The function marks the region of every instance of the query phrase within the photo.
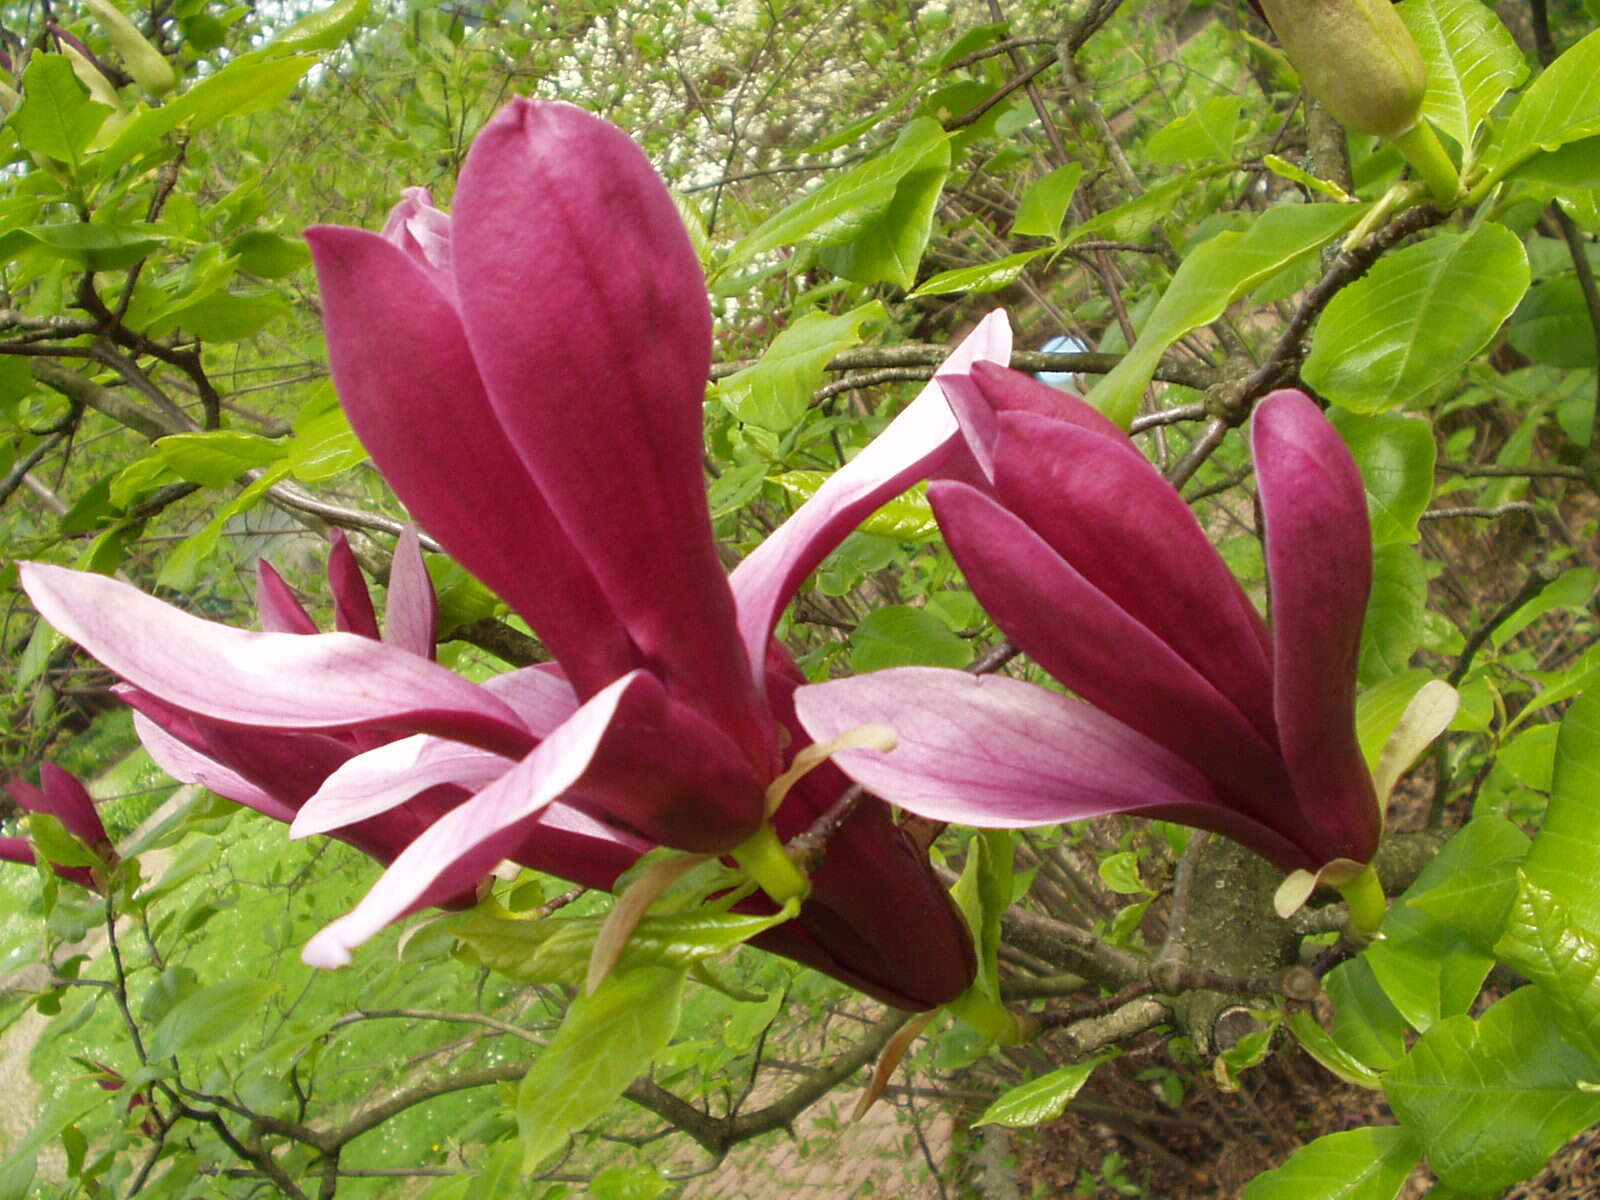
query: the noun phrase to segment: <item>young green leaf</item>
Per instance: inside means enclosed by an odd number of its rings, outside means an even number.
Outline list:
[[[1406,0],[1395,8],[1421,51],[1429,75],[1422,114],[1466,151],[1471,148],[1476,130],[1506,90],[1521,83],[1527,74],[1527,65],[1513,37],[1492,11],[1476,0]]]
[[[1532,884],[1548,892],[1564,908],[1573,924],[1587,931],[1600,931],[1600,823],[1595,820],[1595,798],[1600,795],[1600,689],[1592,688],[1575,701],[1562,720],[1556,751],[1552,791],[1544,822],[1525,860],[1524,871]]]
[[[1083,1062],[1069,1064],[1011,1089],[992,1102],[974,1125],[998,1124],[1014,1127],[1034,1126],[1058,1118],[1081,1089],[1097,1066],[1114,1055],[1104,1054]]]
[[[1422,1150],[1413,1132],[1399,1126],[1370,1126],[1323,1136],[1297,1150],[1284,1165],[1255,1177],[1246,1187],[1242,1200],[1392,1200],[1409,1176]]]

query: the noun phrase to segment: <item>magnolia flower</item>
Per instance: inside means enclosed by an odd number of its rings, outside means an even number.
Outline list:
[[[116,853],[86,788],[75,776],[51,763],[44,763],[40,770],[40,785],[36,786],[22,779],[13,779],[6,785],[10,796],[23,810],[55,817],[67,831],[105,863],[115,864]],[[90,867],[51,862],[51,867],[58,876],[93,891],[103,891],[102,884]],[[0,838],[0,860],[32,865],[36,860],[35,849],[26,838]]]
[[[838,755],[839,765],[871,791],[921,816],[979,826],[1020,828],[1118,812],[1163,818],[1227,834],[1287,870],[1315,871],[1334,860],[1368,863],[1382,830],[1378,797],[1354,731],[1355,672],[1371,575],[1371,545],[1363,486],[1352,457],[1312,400],[1297,391],[1274,392],[1257,407],[1252,432],[1273,617],[1270,632],[1183,501],[1123,432],[1090,406],[1017,373],[981,364],[944,387],[963,422],[978,470],[971,482],[940,481],[929,490],[940,524],[977,597],[1010,638],[1079,699],[1007,678],[910,667],[804,688],[796,698],[800,721],[814,738],[826,739],[870,717],[893,726],[900,744],[887,754],[856,750]]]
[[[733,574],[725,576],[712,535],[701,470],[701,408],[712,348],[703,277],[673,201],[639,150],[617,128],[567,105],[516,100],[475,139],[448,218],[419,190],[410,191],[381,234],[330,226],[308,232],[323,298],[331,367],[347,416],[380,470],[423,528],[530,623],[558,662],[475,686],[409,649],[350,634],[247,633],[195,620],[107,579],[30,565],[23,581],[44,616],[146,694],[184,712],[245,729],[374,739],[372,749],[339,762],[295,816],[297,834],[354,827],[440,786],[472,793],[411,839],[367,898],[307,946],[307,961],[333,966],[389,921],[448,898],[506,858],[533,862],[561,823],[588,822],[560,874],[602,886],[651,845],[739,858],[780,902],[805,890],[778,841],[805,827],[848,786],[836,772],[792,783],[786,772],[806,742],[788,707],[799,676],[771,633],[794,588],[860,520],[958,449],[958,429],[935,383]],[[884,812],[864,805],[832,840],[799,918],[764,935],[765,943],[902,1007],[929,1008],[962,992],[975,969],[966,928],[920,856]],[[1009,328],[995,313],[944,364],[945,376],[1009,357]]]

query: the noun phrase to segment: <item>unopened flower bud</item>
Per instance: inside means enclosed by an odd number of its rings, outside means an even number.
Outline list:
[[[143,91],[152,98],[158,98],[173,90],[176,85],[176,76],[171,64],[139,31],[111,0],[85,0],[86,5],[113,47],[121,56],[126,69]]]
[[[1300,75],[1306,91],[1325,106],[1335,119],[1348,128],[1394,140],[1418,122],[1427,83],[1426,69],[1420,51],[1389,0],[1259,0],[1268,21]]]

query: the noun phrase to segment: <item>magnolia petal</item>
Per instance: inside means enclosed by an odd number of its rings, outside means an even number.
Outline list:
[[[417,528],[408,524],[397,540],[391,563],[383,639],[396,647],[430,659],[434,657],[438,623],[438,607],[437,598],[423,559]]]
[[[676,205],[644,154],[620,129],[572,105],[515,98],[478,134],[463,166],[454,203],[452,252],[462,319],[481,378],[506,435],[614,608],[650,670],[730,733],[757,767],[767,765],[769,723],[735,632],[733,600],[712,534],[703,476],[703,404],[711,357],[711,317],[700,265]]]
[[[311,636],[238,630],[196,618],[109,577],[33,563],[20,564],[24,587],[45,619],[123,678],[173,707],[217,720],[270,729],[331,730],[378,727],[400,732],[432,732],[501,753],[524,754],[533,740],[508,706],[480,687],[425,659],[365,638],[339,633]]]
[[[736,568],[729,579],[738,603],[738,630],[759,680],[764,671],[766,645],[783,609],[803,581],[852,530],[881,505],[927,475],[950,453],[960,432],[942,390],[944,384],[972,369],[975,363],[1008,361],[1011,353],[1011,329],[1003,309],[988,314],[945,361],[918,397],[854,458],[825,481],[815,494]]]
[[[1265,528],[1265,549],[1271,596],[1274,649],[1274,699],[1281,750],[1293,784],[1296,806],[1324,860],[1338,856],[1366,863],[1375,850],[1381,826],[1379,803],[1354,730],[1356,668],[1372,575],[1371,538],[1363,482],[1347,447],[1313,401],[1297,391],[1278,391],[1259,403],[1253,420],[1252,441]]]
[[[1188,761],[1216,782],[1237,806],[1264,823],[1272,823],[1282,812],[1289,785],[1276,751],[1237,708],[1164,641],[1093,586],[1018,517],[971,487],[945,481],[930,488],[930,497],[948,542],[972,589],[998,626],[1049,673],[1095,706]]]
[[[516,761],[455,742],[423,735],[417,735],[386,744],[347,760],[326,777],[321,786],[295,814],[289,836],[295,839],[335,830],[395,808],[427,789],[441,784],[455,784],[475,792],[516,766]]]
[[[76,777],[52,763],[46,762],[40,768],[42,790],[48,811],[53,813],[73,836],[97,852],[109,850],[111,843],[92,798],[83,783]]]
[[[453,301],[431,284],[425,271],[389,242],[367,231],[319,226],[307,232],[322,295],[330,363],[343,408],[360,440],[415,519],[476,577],[526,618],[583,693],[592,693],[636,665],[636,654],[605,596],[506,439],[481,384]]]
[[[135,711],[133,720],[136,734],[156,765],[180,783],[195,784],[273,819],[287,823],[294,819],[295,811],[292,807],[174,735],[144,713]]]
[[[1087,431],[1105,436],[1101,449],[1124,449],[1143,463],[1143,454],[1121,428],[1083,400],[998,363],[981,361],[974,364],[970,375],[957,374],[941,380],[946,397],[959,422],[968,448],[988,484],[994,481],[994,447],[1000,430],[999,417],[1006,412],[1025,412],[1083,427]]]
[[[454,293],[454,278],[451,272],[451,224],[449,216],[434,206],[428,189],[421,187],[407,187],[402,192],[403,199],[391,211],[380,235],[396,246],[428,273],[437,287],[447,295]]]
[[[1319,885],[1319,874],[1300,867],[1288,874],[1274,893],[1274,910],[1280,918],[1287,919],[1300,910],[1309,899]]]
[[[1141,454],[1111,453],[1110,446],[1131,445],[1124,434],[1114,438],[1080,426],[1027,413],[1010,413],[1000,416],[995,485],[1000,502],[1038,534],[1088,582],[1182,657],[1250,720],[1265,741],[1276,740],[1266,627],[1180,495]]]
[[[835,756],[839,767],[870,791],[920,816],[981,827],[1013,828],[1052,824],[1118,812],[1169,819],[1222,833],[1287,867],[1307,865],[1313,858],[1272,826],[1239,810],[1205,776],[1175,754],[1085,703],[1003,676],[979,676],[933,668],[899,668],[803,688],[796,693],[796,710],[811,736],[823,739],[872,715],[894,727],[901,741],[893,752],[849,751]]]
[[[655,846],[648,840],[604,822],[567,803],[555,802],[545,808],[523,842],[506,856],[514,862],[592,888],[610,890],[619,876]]]
[[[265,559],[257,560],[257,603],[260,626],[266,632],[313,634],[320,631],[281,576]]]
[[[597,693],[566,723],[494,783],[432,825],[404,850],[353,911],[324,928],[305,947],[301,958],[311,966],[338,967],[350,962],[350,952],[391,922],[459,891],[469,881],[481,878],[531,834],[543,809],[581,782],[603,745],[603,740],[628,692],[646,678],[642,672],[632,672]]]
[[[334,607],[336,630],[375,640],[380,638],[379,627],[369,588],[343,530],[333,526],[329,531],[330,550],[327,569]]]
[[[545,663],[500,674],[485,681],[481,686],[514,710],[525,727],[537,738],[545,737],[575,712],[579,706],[579,701],[571,685],[554,664]]]

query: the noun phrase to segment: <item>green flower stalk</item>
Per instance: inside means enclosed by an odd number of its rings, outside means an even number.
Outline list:
[[[1458,171],[1421,115],[1428,74],[1420,51],[1389,0],[1259,0],[1260,7],[1301,77],[1303,87],[1345,127],[1391,140],[1418,172],[1439,204],[1452,204],[1460,190]]]
[[[111,0],[85,0],[86,5],[113,47],[121,55],[125,68],[148,97],[157,99],[176,88],[176,76],[171,64],[140,32]]]

